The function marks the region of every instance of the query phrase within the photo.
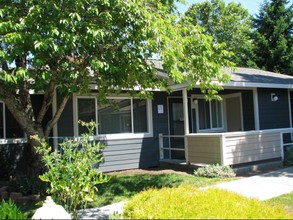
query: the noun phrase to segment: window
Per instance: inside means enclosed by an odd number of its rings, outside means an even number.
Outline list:
[[[0,139],[9,139],[24,138],[24,133],[15,119],[11,113],[5,107],[5,103],[0,101]]]
[[[93,121],[97,122],[97,130],[95,131],[97,135],[108,135],[131,134],[135,135],[138,134],[150,134],[151,129],[150,128],[150,101],[146,100],[135,99],[122,97],[109,98],[110,103],[104,104],[98,103],[96,98],[86,97],[80,97],[80,96],[76,98],[77,108],[77,117],[76,121],[81,120],[86,122]],[[79,137],[87,129],[77,124],[77,130],[76,132]]]
[[[222,129],[223,127],[222,105],[221,101],[213,100],[209,102],[202,98],[199,98],[198,101],[198,110],[197,108],[199,121],[199,130],[203,130]]]

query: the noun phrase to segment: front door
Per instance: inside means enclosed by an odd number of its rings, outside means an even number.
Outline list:
[[[168,99],[169,107],[169,128],[171,137],[170,140],[170,148],[173,148],[184,149],[184,119],[183,106],[183,102],[182,98],[170,98]],[[185,155],[184,151],[171,150],[171,159],[178,159],[183,160],[185,159]]]
[[[226,102],[226,112],[227,126],[227,130],[228,132],[241,131],[243,130],[242,108],[241,101],[241,96],[236,94],[234,95],[228,95],[225,100]]]

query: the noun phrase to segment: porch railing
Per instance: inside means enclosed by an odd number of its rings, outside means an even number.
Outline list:
[[[160,134],[159,139],[160,159],[166,159],[173,160],[172,153],[178,151],[185,153],[185,147],[178,147],[171,144],[171,138],[181,138],[183,142],[187,139],[188,149],[186,161],[193,163],[219,163],[225,165],[250,162],[278,157],[279,154],[283,161],[286,153],[291,147],[293,150],[293,128],[286,128],[282,129],[272,129],[256,131],[238,132],[208,133],[200,133],[185,135],[166,135]]]
[[[284,160],[286,151],[290,150],[291,147],[293,150],[293,129],[291,128],[292,129],[288,129],[281,131],[280,137],[281,141],[282,155],[282,160]]]
[[[184,141],[185,135],[167,135],[159,134],[159,144],[160,156],[160,160],[167,159],[171,160],[174,159],[178,159],[176,158],[172,158],[173,156],[172,152],[183,152],[183,155],[185,151],[184,146]],[[182,146],[174,146],[171,144],[172,140],[170,140],[175,138],[181,140],[183,144],[183,148]],[[185,158],[184,159],[185,161]]]

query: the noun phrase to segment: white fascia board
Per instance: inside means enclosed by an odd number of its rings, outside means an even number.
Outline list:
[[[237,87],[239,89],[244,88],[248,89],[249,88],[270,88],[289,89],[293,89],[293,84],[282,84],[264,83],[259,83],[241,82],[230,82],[226,83],[222,83],[218,84],[224,88],[233,88]],[[171,86],[169,87],[175,91],[181,90],[188,87],[191,84],[189,83],[183,83],[185,84],[180,84]],[[201,86],[199,85],[201,84],[197,83],[195,88],[199,88]]]
[[[242,82],[227,82],[229,83],[225,83],[219,84],[225,88],[228,87],[238,87],[261,88],[272,88],[289,89],[293,89],[293,85],[291,84],[283,84],[265,83],[260,83]]]

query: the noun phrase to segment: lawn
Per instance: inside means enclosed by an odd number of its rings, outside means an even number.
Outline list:
[[[90,204],[90,207],[98,207],[114,203],[125,200],[128,200],[136,194],[140,192],[145,189],[152,188],[174,187],[185,183],[190,184],[197,187],[203,187],[213,185],[220,182],[233,180],[234,178],[225,179],[213,178],[197,177],[192,175],[178,174],[172,173],[174,174],[156,174],[158,175],[150,174],[118,174],[110,175],[111,178],[109,182],[97,186],[99,190],[96,198],[94,202]],[[293,214],[293,193],[292,193],[281,196],[266,201],[272,205],[281,205],[285,207],[287,211]],[[21,210],[26,212],[30,218],[34,211],[32,211],[38,207],[33,204],[29,204],[23,205],[18,204]]]
[[[116,174],[111,176],[110,174],[111,178],[109,182],[98,186],[99,192],[98,190],[96,201],[90,206],[97,207],[118,202],[124,200],[130,199],[131,197],[145,189],[151,188],[155,188],[170,187],[178,186],[185,183],[190,184],[197,187],[203,187],[215,184],[219,182],[228,181],[233,179],[206,178],[202,177],[197,177],[192,175],[178,174],[159,174],[155,175],[151,174]]]
[[[273,198],[269,200],[267,200],[268,203],[272,205],[280,205],[284,206],[287,211],[292,214],[293,214],[293,192],[290,192],[292,193],[282,195],[278,197]]]

